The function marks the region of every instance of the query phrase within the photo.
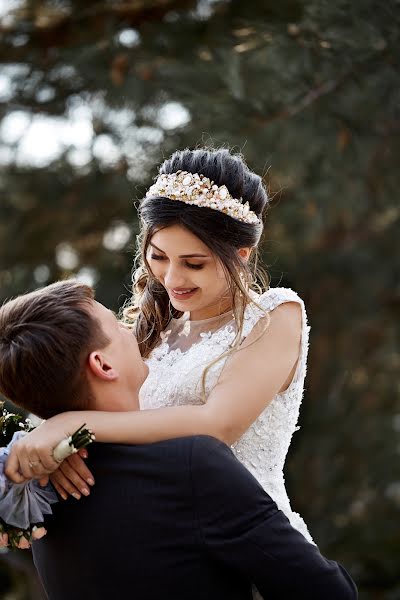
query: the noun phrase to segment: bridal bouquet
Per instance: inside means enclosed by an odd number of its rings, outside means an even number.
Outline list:
[[[8,412],[0,402],[0,547],[7,546],[13,548],[26,549],[30,547],[31,541],[42,538],[46,533],[43,523],[45,514],[51,514],[50,505],[58,501],[56,493],[51,484],[42,487],[36,479],[16,484],[7,479],[4,473],[5,466],[12,444],[35,428],[29,419],[23,420],[20,415]],[[62,440],[53,451],[54,458],[59,462],[91,443],[95,438],[93,433],[82,425],[74,434]]]

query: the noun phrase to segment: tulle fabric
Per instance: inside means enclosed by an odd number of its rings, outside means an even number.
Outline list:
[[[0,448],[0,518],[6,524],[23,529],[27,529],[32,525],[39,524],[44,521],[44,515],[53,513],[50,505],[58,501],[58,497],[51,484],[49,484],[45,487],[41,487],[37,480],[32,480],[18,484],[11,482],[6,476],[4,472],[6,462],[10,452],[11,447],[15,442],[26,434],[23,432],[16,432],[8,446]]]

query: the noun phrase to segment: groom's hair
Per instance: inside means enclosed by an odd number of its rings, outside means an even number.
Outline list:
[[[110,341],[104,333],[100,323],[90,312],[90,307],[94,300],[94,292],[90,287],[74,280],[68,280],[55,283],[33,292],[18,297],[5,303],[0,309],[0,392],[15,404],[45,419],[61,412],[88,408],[91,398],[91,389],[86,375],[85,364],[88,356],[93,350],[104,348]]]

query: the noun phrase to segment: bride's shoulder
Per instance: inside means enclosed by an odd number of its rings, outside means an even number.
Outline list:
[[[279,305],[285,302],[290,302],[292,301],[297,302],[304,306],[304,302],[297,292],[290,288],[284,287],[273,287],[275,288],[270,288],[260,295],[255,293],[254,292],[253,298],[254,302],[259,305],[265,310],[272,310]]]
[[[281,319],[275,321],[278,325],[280,322],[286,327],[287,323],[290,323],[292,328],[296,331],[298,321],[300,329],[303,323],[307,326],[307,315],[304,303],[298,293],[290,288],[281,287],[270,288],[261,294],[251,293],[253,302],[247,305],[245,310],[243,332],[244,337],[248,336],[258,322],[262,323],[269,313],[279,306],[289,302],[295,302],[298,306],[290,305],[282,306]]]

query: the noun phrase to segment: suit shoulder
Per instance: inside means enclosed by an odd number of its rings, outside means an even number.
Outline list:
[[[192,451],[190,459],[190,472],[192,495],[198,521],[201,527],[208,527],[216,516],[223,514],[227,527],[236,521],[239,517],[253,526],[277,511],[277,506],[260,484],[239,460],[234,455],[231,449],[221,441],[207,436],[194,436],[192,443]]]
[[[223,442],[211,436],[205,435],[199,435],[191,437],[191,451],[192,461],[201,465],[204,461],[207,463],[213,461],[220,460],[224,461],[231,460],[237,461],[236,460],[230,448]]]
[[[123,463],[128,463],[134,460],[136,461],[157,459],[157,457],[163,457],[167,463],[169,459],[174,461],[182,459],[186,462],[188,462],[192,446],[192,438],[185,437],[144,444],[138,444],[134,445],[109,443],[105,444],[100,444],[96,443],[89,451],[89,455],[95,460],[104,460],[117,461]]]
[[[190,460],[192,475],[199,480],[206,479],[209,481],[214,481],[214,486],[218,482],[227,487],[233,486],[240,481],[240,486],[258,486],[258,483],[250,473],[237,459],[230,448],[224,443],[214,437],[201,435],[192,437],[192,446]]]

